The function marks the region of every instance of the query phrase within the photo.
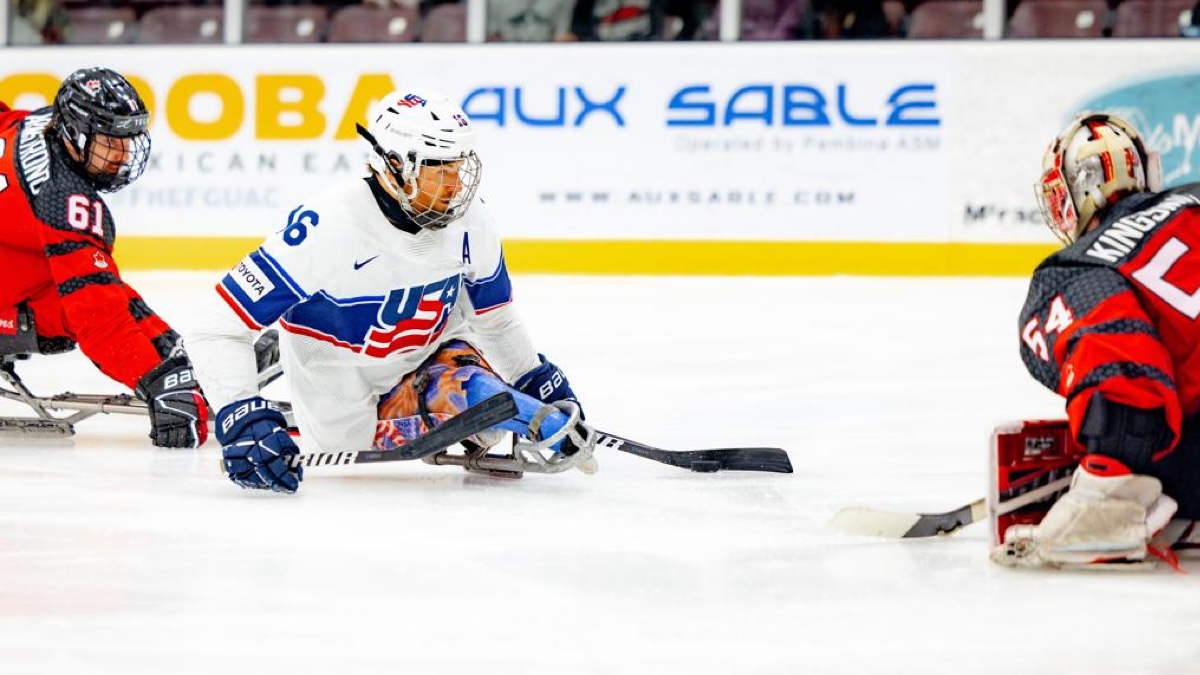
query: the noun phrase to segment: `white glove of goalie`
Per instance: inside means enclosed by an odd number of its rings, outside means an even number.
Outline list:
[[[1150,541],[1170,520],[1177,507],[1175,500],[1163,494],[1160,481],[1150,476],[1133,474],[1119,461],[1100,455],[1091,454],[1084,457],[1075,472],[1069,490],[1051,508],[1038,525],[1011,526],[1005,533],[1005,542],[992,550],[990,556],[993,561],[1007,566],[1024,567],[1083,567],[1095,565],[1132,564],[1145,560]]]

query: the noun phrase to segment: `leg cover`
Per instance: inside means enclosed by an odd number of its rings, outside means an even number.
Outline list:
[[[469,396],[466,384],[477,375],[500,380],[477,350],[465,342],[456,340],[446,343],[417,369],[403,378],[395,388],[381,399],[378,409],[378,421],[374,447],[383,450],[391,449],[424,433],[441,421],[458,414],[480,400]],[[485,447],[491,439],[480,439]]]
[[[442,346],[436,353],[383,398],[379,406],[375,445],[376,449],[391,449],[424,432],[438,423],[498,393],[507,392],[513,395],[520,411],[516,417],[495,427],[535,441],[548,439],[565,430],[572,418],[570,414],[512,389],[490,367],[479,352],[464,341],[451,341]],[[486,448],[500,440],[489,433],[476,438],[475,443]],[[563,453],[563,440],[554,440],[548,448]]]

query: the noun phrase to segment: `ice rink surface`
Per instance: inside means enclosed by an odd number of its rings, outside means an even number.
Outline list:
[[[0,438],[0,670],[4,675],[238,673],[655,674],[1161,674],[1200,673],[1200,563],[1190,574],[1014,572],[987,562],[987,525],[975,525],[948,539],[903,542],[857,538],[832,531],[827,520],[844,505],[943,511],[984,495],[987,439],[992,426],[1005,419],[1061,415],[1061,404],[1026,375],[1016,353],[1016,323],[1026,284],[1020,279],[704,278],[515,278],[517,297],[539,347],[565,369],[596,427],[667,449],[774,444],[790,451],[796,474],[697,474],[601,449],[598,474],[530,475],[516,482],[470,475],[457,468],[402,464],[310,470],[297,496],[243,492],[223,477],[214,440],[198,451],[155,450],[146,439],[146,419],[116,416],[85,421],[72,441],[32,443]],[[26,362],[20,372],[37,393],[119,391],[77,353]],[[190,301],[212,287],[216,274],[155,273],[127,275],[166,319],[186,330]]]

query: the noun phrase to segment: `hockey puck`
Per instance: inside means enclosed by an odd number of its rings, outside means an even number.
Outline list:
[[[691,463],[690,467],[691,471],[705,473],[718,472],[721,467],[720,462],[713,460],[696,460]]]

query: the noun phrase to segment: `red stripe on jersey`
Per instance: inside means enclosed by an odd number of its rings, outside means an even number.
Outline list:
[[[1086,334],[1079,337],[1070,354],[1066,354],[1068,344],[1080,331],[1103,324],[1120,321],[1143,322],[1148,325],[1155,325],[1132,290],[1125,290],[1104,300],[1085,316],[1079,317],[1057,339],[1054,349],[1056,362],[1061,364],[1058,391],[1063,395],[1074,394],[1067,406],[1071,429],[1076,438],[1093,393],[1099,391],[1109,400],[1144,409],[1164,408],[1169,426],[1178,439],[1182,417],[1178,394],[1169,384],[1149,377],[1115,374],[1098,381],[1083,390],[1076,389],[1100,368],[1114,363],[1133,364],[1160,371],[1172,379],[1176,373],[1174,363],[1162,342],[1149,332],[1109,333]],[[1157,453],[1155,459],[1165,455],[1173,449],[1173,445]]]
[[[309,337],[354,351],[356,351],[355,345],[339,340],[332,336],[304,327],[289,323],[281,319],[279,323],[281,327],[288,332]]]
[[[511,298],[510,300],[500,304],[480,310],[476,310],[475,313],[477,315],[483,315],[512,304]]]
[[[216,286],[217,293],[243,322],[247,327],[253,330],[260,330],[264,327],[257,323],[223,287],[219,282]]]

